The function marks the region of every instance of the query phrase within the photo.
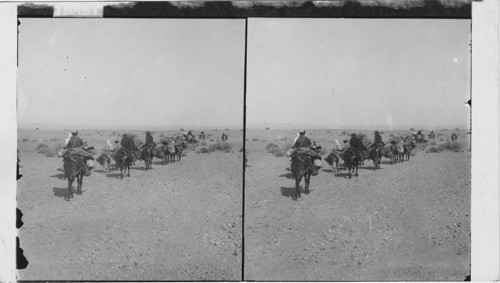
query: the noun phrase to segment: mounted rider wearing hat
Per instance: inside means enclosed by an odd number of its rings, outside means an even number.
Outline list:
[[[71,158],[71,155],[74,154],[81,156],[84,160],[82,168],[85,176],[90,176],[91,172],[91,170],[87,165],[85,161],[89,159],[93,160],[94,159],[91,153],[90,153],[84,150],[87,149],[86,143],[84,143],[82,139],[78,136],[78,131],[76,130],[71,133],[71,135],[72,135],[67,144],[65,148],[67,149],[67,155],[65,155],[65,159],[67,157]]]
[[[299,132],[299,136],[295,142],[294,144],[294,148],[299,148],[308,147],[312,145],[312,143],[308,137],[306,137],[306,131],[304,130],[300,131]]]

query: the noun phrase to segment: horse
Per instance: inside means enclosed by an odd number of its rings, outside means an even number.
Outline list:
[[[186,138],[186,142],[190,144],[196,143],[198,142],[193,135],[187,135]]]
[[[187,146],[186,142],[182,141],[180,144],[174,145],[175,151],[174,160],[175,162],[175,157],[177,157],[177,161],[180,162],[181,160],[182,153],[185,148],[187,148]]]
[[[295,200],[301,196],[299,188],[300,183],[303,177],[305,182],[305,194],[309,194],[309,189],[310,179],[313,172],[313,159],[311,156],[304,153],[300,153],[294,152],[292,156],[291,168],[292,174],[295,180],[295,194],[291,197]]]
[[[405,144],[404,146],[405,150],[405,153],[406,161],[409,161],[410,159],[411,154],[412,150],[416,147],[415,143],[412,141],[410,141],[409,144]]]
[[[328,164],[332,166],[332,173],[340,171],[339,164],[341,157],[340,151],[337,152],[333,151],[325,158],[324,159]]]
[[[165,163],[165,157],[164,150],[164,146],[158,146],[152,149],[151,163],[154,157],[155,157],[162,160],[163,163]]]
[[[387,158],[391,160],[391,165],[393,161],[392,145],[390,146],[385,146],[379,149],[380,156],[380,160],[382,156],[383,157]]]
[[[378,147],[374,147],[370,150],[369,159],[371,159],[373,162],[373,170],[380,169],[380,165],[381,157],[380,148]]]
[[[405,153],[405,149],[403,141],[400,141],[396,146],[398,162],[404,162]]]
[[[116,163],[117,165],[120,169],[121,179],[123,179],[123,171],[125,171],[126,172],[128,177],[130,177],[130,167],[132,163],[133,159],[132,158],[127,152],[124,148],[120,148],[117,152],[115,156]]]
[[[68,193],[65,199],[68,200],[73,197],[72,185],[75,179],[77,179],[77,193],[78,195],[82,194],[82,185],[84,174],[83,166],[85,161],[83,157],[77,155],[69,156],[64,158],[64,163],[63,167],[65,176],[68,181]]]
[[[110,167],[111,167],[111,163],[114,159],[114,155],[108,152],[103,152],[96,160],[102,167],[103,165],[103,173],[105,174],[109,173]]]
[[[348,170],[349,180],[352,176],[351,169],[353,173],[355,169],[355,176],[358,176],[358,173],[359,159],[356,153],[353,149],[348,149],[344,152],[343,157],[343,159]]]
[[[145,169],[146,171],[150,169],[152,169],[152,160],[153,156],[152,151],[154,150],[150,147],[146,147],[142,149],[141,154],[141,159],[144,160],[145,164]]]

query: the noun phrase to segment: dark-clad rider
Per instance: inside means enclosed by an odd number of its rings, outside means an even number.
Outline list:
[[[138,159],[137,158],[135,154],[135,150],[137,150],[134,143],[132,138],[127,134],[124,134],[122,139],[121,141],[121,145],[123,149],[128,153],[126,154],[132,158],[132,162],[134,162]]]
[[[383,147],[384,145],[384,143],[380,134],[378,131],[375,131],[374,138],[374,147]]]
[[[309,138],[307,137],[306,136],[306,132],[307,131],[303,130],[299,132],[299,136],[294,145],[294,148],[299,148],[308,147],[312,145],[312,144]]]
[[[88,152],[83,149],[87,149],[86,143],[79,137],[78,136],[78,131],[76,130],[71,133],[72,137],[69,140],[67,145],[66,146],[69,152],[70,150],[69,154],[73,153],[81,156],[84,158],[83,167],[83,171],[85,176],[90,176],[90,168],[87,166],[86,161],[88,159],[94,159],[91,153]]]
[[[146,139],[145,146],[143,147],[148,148],[153,148],[157,145],[154,142],[153,138],[150,132],[148,130],[146,133]]]
[[[84,144],[83,140],[79,137],[78,136],[78,131],[76,130],[71,133],[71,135],[72,135],[68,142],[67,146],[65,146],[69,149],[77,148],[81,148]]]
[[[344,154],[347,150],[348,149],[352,149],[355,153],[359,160],[360,159],[361,159],[360,153],[364,148],[364,146],[361,139],[354,133],[350,135],[352,136],[351,137],[349,143],[350,146],[346,147],[343,152]]]

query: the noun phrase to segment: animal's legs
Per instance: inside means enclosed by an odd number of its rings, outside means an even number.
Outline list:
[[[300,183],[302,179],[302,176],[299,176],[295,178],[296,185],[295,190],[295,199],[301,197],[301,195],[299,187]]]
[[[312,173],[307,173],[304,175],[305,187],[305,194],[309,194],[309,185],[311,174]]]
[[[78,186],[77,189],[77,194],[80,195],[82,194],[82,190],[83,176],[83,172],[80,172],[77,177]]]
[[[73,196],[72,185],[75,177],[73,176],[72,176],[68,178],[68,192],[66,201],[67,200],[74,197]]]

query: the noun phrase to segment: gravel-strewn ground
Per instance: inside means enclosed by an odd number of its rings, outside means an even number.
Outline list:
[[[197,154],[191,151],[180,162],[166,165],[154,164],[151,171],[143,171],[144,163],[139,160],[131,171],[131,177],[120,180],[116,171],[103,175],[99,164],[90,177],[84,177],[82,195],[77,195],[70,201],[65,201],[63,196],[66,192],[67,183],[57,169],[63,167],[59,157],[45,157],[34,150],[38,142],[20,142],[22,180],[18,181],[17,202],[22,212],[24,225],[19,231],[21,246],[29,262],[27,269],[19,271],[19,279],[28,280],[241,280],[242,174],[241,131],[240,135],[239,142],[231,135],[234,153],[215,152],[204,154]],[[21,132],[31,138],[41,132]],[[98,139],[94,131],[86,140]]]
[[[467,136],[462,131],[458,141],[463,144],[463,152],[426,153],[420,150],[407,162],[391,165],[384,158],[380,170],[372,171],[370,161],[359,170],[359,177],[345,178],[345,171],[332,174],[327,164],[318,175],[311,178],[311,193],[294,202],[290,196],[295,185],[290,172],[285,169],[291,164],[288,157],[277,157],[265,151],[266,143],[272,142],[282,146],[293,141],[294,132],[255,130],[247,134],[248,165],[246,169],[245,250],[245,278],[249,280],[307,280],[350,281],[419,280],[444,280],[463,281],[470,271],[470,155]],[[334,138],[346,138],[323,130],[310,132],[310,138],[330,151]],[[383,136],[386,141],[390,133],[386,132]],[[289,136],[285,142],[279,140]]]

